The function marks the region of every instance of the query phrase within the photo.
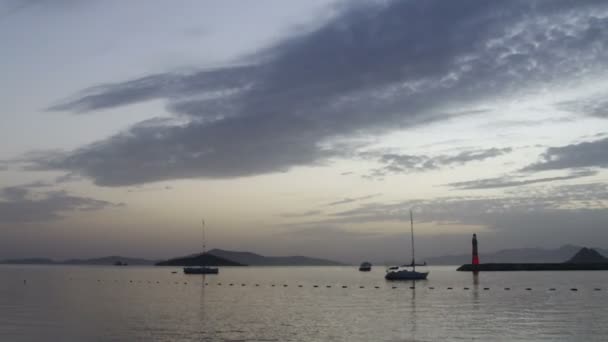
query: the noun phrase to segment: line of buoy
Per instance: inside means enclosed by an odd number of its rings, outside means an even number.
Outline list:
[[[129,283],[136,283],[140,284],[143,283],[154,284],[154,280],[129,280]],[[569,288],[569,291],[576,292],[580,290],[577,288]],[[530,287],[527,287],[523,289],[526,291],[533,291],[534,289]],[[405,288],[399,286],[393,286],[389,287],[392,289]],[[548,288],[547,291],[557,291],[557,288]],[[602,291],[602,288],[593,288],[592,291]],[[96,282],[101,283],[105,281],[102,279],[96,279]],[[433,291],[436,287],[430,286],[426,288]],[[502,288],[506,291],[509,291],[513,288],[509,287]],[[344,288],[348,288],[348,285],[335,285]],[[483,287],[483,290],[487,291],[490,290],[490,287]],[[298,284],[297,287],[302,288],[306,286],[302,284]],[[206,282],[205,283],[201,283],[201,285],[207,286],[210,284]],[[245,283],[241,283],[241,288],[248,285]],[[282,287],[288,287],[290,284],[282,284]],[[416,289],[416,286],[409,286],[409,289]],[[453,290],[453,287],[446,287],[446,290]],[[470,290],[470,287],[463,287],[463,290]],[[332,285],[326,285],[325,288],[332,288]],[[366,288],[362,285],[357,286],[361,289]],[[23,279],[23,284],[27,283],[27,279]],[[214,285],[221,286],[223,285],[219,282]],[[315,284],[311,286],[317,288],[320,286]],[[259,287],[261,286],[258,282],[254,286]],[[234,283],[229,283],[228,286],[234,286]],[[270,287],[276,287],[276,284],[271,284]],[[381,286],[374,286],[375,289],[379,289]],[[116,278],[114,281],[116,283],[120,281]],[[156,281],[156,284],[161,284],[161,281]],[[181,282],[175,281],[174,284],[178,284]],[[189,282],[183,282],[186,286]],[[73,280],[73,278],[68,278],[68,280]],[[172,284],[169,281],[168,284]]]

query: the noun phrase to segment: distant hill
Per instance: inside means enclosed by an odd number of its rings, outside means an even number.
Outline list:
[[[159,266],[198,266],[202,265],[207,266],[245,266],[248,264],[237,262],[220,257],[209,253],[201,254],[175,258],[164,261],[158,262],[154,265]]]
[[[232,261],[253,266],[340,266],[345,264],[329,260],[317,258],[313,258],[302,256],[281,256],[279,257],[265,256],[249,252],[230,251],[218,249],[213,249],[208,253]]]
[[[87,259],[72,259],[61,262],[61,264],[80,265],[113,265],[118,262],[125,263],[129,265],[153,265],[158,261],[146,260],[148,259],[133,258],[118,256],[108,256],[106,257],[95,258]]]
[[[570,259],[566,262],[569,263],[583,264],[594,263],[608,263],[608,259],[593,249],[587,248],[582,248]]]
[[[109,256],[107,257],[85,259],[72,259],[61,261],[57,261],[47,258],[35,258],[9,259],[0,261],[3,264],[27,264],[50,265],[113,265],[119,262],[130,265],[153,265],[156,261],[144,259],[124,257],[120,256]]]
[[[582,248],[581,246],[565,245],[557,249],[528,248],[512,249],[506,249],[491,253],[480,252],[480,263],[562,263],[568,260]],[[429,265],[452,265],[467,264],[471,262],[471,254],[451,255],[427,258],[425,259]],[[594,249],[605,255],[608,255],[608,251],[594,247]]]
[[[54,260],[46,258],[26,258],[22,259],[8,259],[0,261],[0,264],[53,264],[57,263]]]

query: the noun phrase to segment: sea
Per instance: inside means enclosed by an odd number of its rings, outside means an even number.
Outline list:
[[[218,275],[185,275],[179,267],[127,266],[64,266],[0,265],[0,341],[397,341],[608,341],[608,271],[484,272],[477,274],[456,271],[456,266],[427,267],[430,273],[427,281],[385,281],[383,266],[374,266],[371,272],[359,272],[356,267],[221,267]]]

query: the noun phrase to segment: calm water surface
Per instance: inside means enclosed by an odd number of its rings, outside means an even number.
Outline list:
[[[476,279],[472,274],[456,272],[454,267],[429,267],[431,272],[427,281],[411,282],[388,282],[383,279],[384,267],[376,267],[369,273],[358,272],[356,267],[222,267],[219,275],[201,276],[182,275],[180,268],[147,267],[45,266],[22,266],[2,265],[0,269],[0,341],[463,341],[608,341],[608,272],[482,272]]]

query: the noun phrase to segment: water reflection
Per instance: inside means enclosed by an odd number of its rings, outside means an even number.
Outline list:
[[[205,341],[206,319],[206,305],[205,301],[206,281],[206,275],[202,274],[200,289],[200,298],[199,321],[199,341]]]
[[[477,308],[477,306],[479,303],[479,272],[472,272],[473,276],[473,300],[474,298],[473,304],[474,302],[474,307]]]
[[[412,332],[412,340],[416,342],[417,325],[418,317],[416,309],[416,282],[417,281],[413,280],[411,286],[411,297],[410,304],[411,312]]]

